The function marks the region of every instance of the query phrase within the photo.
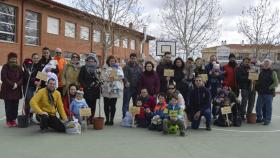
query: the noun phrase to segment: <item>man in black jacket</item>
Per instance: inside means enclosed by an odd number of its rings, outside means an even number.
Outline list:
[[[206,130],[211,130],[211,100],[210,91],[205,87],[201,77],[199,76],[195,78],[195,87],[192,91],[190,95],[190,109],[192,125],[191,125],[193,129],[198,129],[200,124],[201,116],[204,116],[206,120]]]
[[[251,84],[251,80],[248,79],[250,67],[250,62],[251,62],[250,58],[244,58],[242,62],[238,68],[237,69],[236,75],[237,83],[239,87],[241,90],[241,116],[244,121],[245,119],[245,115],[252,112],[254,105],[254,103],[250,103],[250,101],[253,100],[249,98],[252,96]],[[246,112],[246,106],[247,107],[247,114]],[[248,107],[247,105],[248,102]]]
[[[166,93],[167,92],[168,80],[169,82],[173,81],[173,79],[169,77],[164,76],[164,70],[167,69],[173,69],[173,66],[171,56],[171,52],[165,52],[162,60],[159,64],[156,69],[156,71],[160,79],[160,92],[162,92]]]

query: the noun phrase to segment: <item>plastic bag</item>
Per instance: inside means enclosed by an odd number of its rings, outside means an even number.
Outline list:
[[[74,118],[73,119],[65,123],[66,133],[69,134],[81,134],[81,126],[78,121],[78,119]]]
[[[121,123],[121,126],[126,127],[132,127],[132,114],[130,112],[126,112],[126,114]]]

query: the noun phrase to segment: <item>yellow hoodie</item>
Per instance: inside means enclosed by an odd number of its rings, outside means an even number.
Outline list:
[[[60,93],[56,90],[53,92],[53,96],[55,105],[53,107],[49,102],[48,96],[48,92],[47,88],[42,88],[33,96],[30,102],[30,104],[32,108],[36,114],[43,114],[41,113],[46,112],[50,115],[55,116],[58,108],[58,111],[62,120],[66,120],[67,118],[62,101]]]

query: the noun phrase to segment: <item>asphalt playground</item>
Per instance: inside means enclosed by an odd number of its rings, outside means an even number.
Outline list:
[[[165,136],[158,132],[150,131],[148,129],[132,128],[125,128],[120,126],[121,116],[121,106],[122,100],[118,99],[118,106],[115,124],[114,126],[106,127],[99,131],[95,130],[91,127],[80,135],[73,135],[61,134],[53,132],[43,133],[39,133],[39,127],[35,125],[27,128],[7,128],[5,125],[4,103],[1,99],[0,104],[0,158],[92,158],[144,158],[167,158],[174,157],[197,158],[262,158],[279,157],[280,153],[280,94],[274,98],[273,107],[273,117],[272,122],[268,127],[261,124],[248,124],[244,122],[241,127],[232,127],[224,128],[212,126],[212,131],[207,131],[203,128],[199,130],[187,130],[187,136],[183,137],[172,135]]]

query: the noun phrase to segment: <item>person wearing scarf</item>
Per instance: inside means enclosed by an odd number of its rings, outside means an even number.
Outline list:
[[[90,117],[89,121],[92,122],[91,120],[93,119],[95,115],[96,103],[97,99],[101,98],[100,97],[100,76],[99,70],[98,59],[95,54],[89,54],[87,58],[86,59],[86,63],[85,65],[81,67],[80,72],[78,78],[80,85],[83,88],[84,92],[84,97],[86,101],[86,102],[91,109],[92,116]]]
[[[12,52],[8,54],[8,60],[6,64],[2,66],[1,75],[2,84],[1,87],[0,98],[4,100],[6,116],[6,125],[9,127],[13,127],[17,126],[16,121],[16,120],[18,113],[18,109],[19,101],[22,97],[22,93],[23,73],[22,69],[17,63],[17,54],[13,52]]]
[[[65,96],[70,84],[74,84],[78,86],[79,86],[78,78],[80,73],[80,69],[81,69],[79,61],[80,61],[80,57],[79,54],[75,53],[73,53],[71,57],[71,61],[65,65],[63,70],[61,78],[63,86],[63,96]]]
[[[30,102],[30,104],[36,115],[37,120],[40,122],[40,128],[42,132],[44,132],[49,128],[51,128],[58,132],[65,132],[65,127],[63,123],[67,121],[67,117],[64,108],[61,97],[60,92],[55,89],[55,79],[51,78],[50,78],[47,83],[47,87],[40,89],[32,98]],[[60,116],[60,119],[56,117],[57,110]]]
[[[141,90],[145,88],[146,89],[148,90],[149,95],[156,97],[160,90],[160,80],[158,75],[154,70],[154,64],[152,62],[148,61],[145,64],[145,70],[146,71],[142,72],[138,89],[138,93],[140,93]]]

